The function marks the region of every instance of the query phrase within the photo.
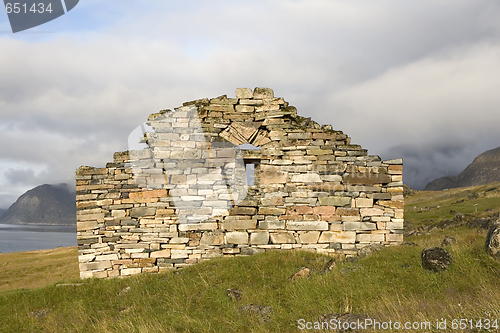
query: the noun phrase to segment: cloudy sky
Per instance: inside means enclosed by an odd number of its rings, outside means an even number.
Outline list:
[[[23,191],[44,183],[72,182],[74,170],[81,165],[104,166],[115,151],[126,150],[128,134],[154,111],[179,106],[184,101],[227,94],[233,96],[236,87],[270,87],[297,108],[300,114],[343,131],[372,154],[387,158],[404,157],[405,183],[419,190],[435,177],[459,174],[480,152],[500,146],[500,2],[493,0],[294,0],[212,1],[82,0],[71,12],[51,22],[13,35],[5,10],[0,12],[0,208],[7,208]]]

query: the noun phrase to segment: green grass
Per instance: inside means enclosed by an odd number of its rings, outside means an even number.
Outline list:
[[[75,279],[79,277],[77,253],[77,247],[70,247],[68,248],[59,248],[47,250],[18,252],[0,254],[0,292],[13,289],[22,288],[35,288],[44,286],[50,283],[67,279]]]
[[[500,212],[500,182],[486,185],[454,189],[442,191],[419,191],[415,194],[405,199],[405,221],[409,221],[415,226],[431,224],[446,219],[452,219],[455,215],[454,211],[463,215],[470,214],[477,217],[481,217],[492,214],[496,212]],[[471,199],[467,196],[475,194],[479,197]],[[492,209],[489,211],[485,210]]]
[[[26,258],[27,254],[12,254],[9,261],[1,254],[0,261],[11,263],[0,267],[0,276],[10,279],[10,284],[0,292],[0,332],[267,332],[300,332],[297,320],[316,321],[322,314],[347,312],[366,314],[380,321],[418,322],[429,321],[433,324],[431,332],[444,332],[435,328],[435,321],[442,318],[449,320],[462,318],[500,320],[500,262],[486,255],[484,248],[486,231],[460,227],[443,230],[435,229],[429,233],[404,239],[419,244],[389,247],[356,261],[338,261],[332,271],[321,273],[330,257],[315,253],[300,251],[275,251],[247,257],[218,258],[177,271],[172,271],[162,274],[146,274],[127,278],[78,280],[75,275],[76,251],[70,248],[66,254],[47,252],[44,256],[60,256],[60,262],[47,270],[48,262],[32,260],[23,265],[26,269],[30,268],[30,275],[22,275],[22,268],[14,265],[15,259]],[[457,244],[447,247],[453,257],[453,263],[447,270],[437,273],[422,270],[420,262],[420,253],[425,247],[439,246],[445,235],[456,237]],[[407,200],[408,204],[424,207],[452,204],[468,194],[457,192],[419,193]],[[238,306],[256,304],[271,306],[273,311],[267,321],[258,315],[249,315],[238,312]],[[498,200],[490,190],[488,195],[456,204],[465,209],[475,200],[488,209],[489,200]],[[290,277],[302,267],[311,268],[310,278],[292,282]],[[243,291],[242,301],[237,302],[229,299],[224,292],[228,288],[237,288]],[[42,287],[31,289],[19,289],[23,282],[30,288],[36,287],[27,280],[35,278]],[[66,264],[68,273],[52,276],[48,273],[58,267],[62,270]],[[412,223],[429,223],[418,218],[422,213],[414,213]],[[56,281],[73,282],[81,285],[57,285]],[[435,219],[448,218],[444,210]],[[478,216],[485,213],[478,208]]]

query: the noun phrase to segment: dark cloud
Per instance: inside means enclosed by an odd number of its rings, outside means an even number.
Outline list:
[[[446,144],[429,145],[409,144],[392,147],[382,154],[385,158],[400,157],[404,159],[404,182],[415,189],[423,189],[427,183],[437,178],[448,175],[457,175],[476,157],[478,149],[476,145],[465,143],[454,143]]]
[[[37,178],[33,169],[9,169],[8,171],[4,173],[4,175],[9,185],[31,185],[35,183],[36,183]]]

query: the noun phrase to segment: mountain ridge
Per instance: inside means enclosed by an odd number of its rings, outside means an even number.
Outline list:
[[[66,184],[59,184],[53,185],[47,184],[43,184],[27,191],[16,200],[0,217],[0,224],[51,225],[76,225],[76,206],[75,195],[71,192]]]
[[[479,155],[457,176],[446,176],[438,178],[430,182],[425,186],[424,190],[429,191],[437,191],[447,189],[462,187],[481,185],[500,181],[500,147],[499,147],[486,151]]]

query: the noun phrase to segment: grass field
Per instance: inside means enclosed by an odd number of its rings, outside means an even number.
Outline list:
[[[78,254],[77,247],[61,248],[57,249],[34,251],[19,252],[0,254],[0,292],[7,290],[23,288],[29,289],[33,288],[42,287],[52,283],[64,280],[73,280],[79,278],[78,263]]]
[[[248,257],[218,258],[174,272],[137,276],[120,279],[79,281],[77,277],[76,248],[63,248],[47,251],[6,254],[0,255],[0,332],[298,332],[319,330],[299,330],[299,319],[314,322],[323,314],[348,312],[367,315],[380,321],[420,323],[431,322],[431,329],[413,329],[408,331],[422,332],[467,331],[450,329],[452,319],[472,319],[474,326],[480,318],[483,326],[469,332],[495,332],[499,330],[483,328],[487,320],[500,324],[500,262],[486,255],[484,248],[486,230],[457,227],[443,230],[435,229],[431,232],[404,238],[417,244],[386,248],[355,261],[337,261],[333,269],[325,273],[323,269],[330,257],[302,251],[275,251]],[[439,192],[419,192],[407,199],[407,217],[416,227],[454,217],[450,210],[480,216],[493,213],[500,207],[500,195],[487,187],[472,188]],[[438,246],[445,235],[456,237],[457,243],[446,247],[453,256],[453,263],[446,271],[435,273],[423,270],[420,263],[420,253],[425,247]],[[250,304],[269,306],[273,309],[267,316],[238,311],[240,306]],[[302,267],[311,268],[311,276],[307,279],[291,281],[290,277]],[[226,296],[226,288],[239,288],[243,293],[241,301],[234,301]],[[436,320],[447,320],[448,330],[438,330],[435,326]],[[479,196],[467,196],[475,191]]]

